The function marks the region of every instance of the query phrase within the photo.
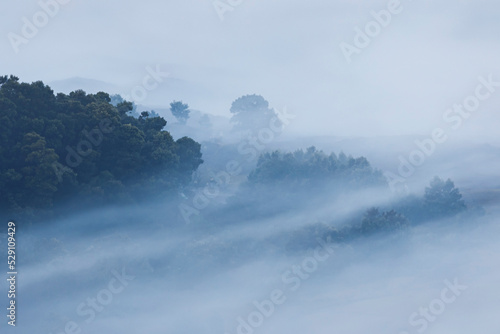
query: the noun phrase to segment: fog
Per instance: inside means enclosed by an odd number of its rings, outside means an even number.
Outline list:
[[[150,110],[167,120],[165,128],[175,140],[187,136],[200,143],[203,162],[193,174],[190,182],[167,194],[155,195],[144,190],[141,201],[88,205],[74,197],[54,207],[56,213],[43,215],[31,210],[25,220],[0,212],[1,221],[17,221],[17,325],[11,328],[4,317],[0,324],[2,332],[57,334],[205,333],[209,334],[310,333],[377,333],[412,334],[492,332],[500,328],[497,313],[500,275],[500,225],[500,141],[498,137],[500,86],[498,3],[491,0],[431,1],[400,0],[398,10],[362,48],[356,44],[356,32],[375,20],[373,13],[389,10],[392,1],[171,1],[83,1],[44,0],[2,4],[1,38],[0,72],[18,76],[22,82],[44,81],[56,92],[68,93],[81,89],[88,93],[106,92],[134,103],[133,117]],[[262,95],[279,126],[275,129],[271,123],[237,130],[231,109],[236,99],[253,94]],[[31,37],[24,36],[25,25],[50,2],[53,12]],[[189,103],[190,117],[183,123],[168,107],[173,100]],[[0,249],[7,249],[7,235],[0,230]],[[12,33],[23,37],[26,42],[12,43]],[[9,291],[9,282],[3,279],[0,291]],[[443,179],[439,186],[432,186],[435,175]],[[346,43],[358,50],[347,55]],[[439,199],[432,198],[435,188]]]
[[[258,222],[243,219],[225,229],[192,225],[182,226],[170,225],[163,212],[165,206],[156,203],[146,208],[109,208],[27,229],[19,238],[19,256],[24,259],[19,269],[19,332],[61,333],[75,322],[83,332],[115,333],[164,332],[244,333],[249,332],[273,333],[279,331],[298,333],[312,330],[319,333],[341,332],[410,333],[440,333],[445,332],[466,333],[478,328],[489,330],[499,327],[499,319],[495,316],[497,284],[500,275],[498,259],[498,208],[491,208],[485,216],[461,221],[442,221],[428,222],[398,235],[384,235],[334,244],[319,239],[309,247],[290,250],[286,246],[292,232],[312,223],[315,212],[308,212],[294,218],[285,214]],[[276,293],[281,290],[279,304],[263,307],[269,316],[247,320],[257,309],[254,302],[262,303]],[[117,293],[109,294],[109,284],[117,274],[124,274],[126,286]],[[240,329],[239,316],[247,321],[262,325]],[[80,303],[87,303],[89,297],[97,301],[98,312]],[[459,286],[454,299],[454,292],[441,293],[450,284]],[[421,308],[430,309],[427,321]],[[350,203],[350,210],[357,210],[356,204]],[[296,273],[291,270],[298,267],[303,269]],[[121,289],[115,280],[113,288]],[[438,302],[445,297],[446,303]]]
[[[78,86],[88,91],[103,90],[112,93],[130,94],[131,90],[142,82],[148,66],[160,68],[171,75],[142,101],[151,106],[167,106],[173,99],[184,100],[193,108],[217,115],[226,115],[232,101],[243,94],[262,94],[276,108],[288,107],[299,117],[292,130],[300,133],[350,136],[424,134],[439,124],[444,111],[474,91],[478,76],[500,75],[497,59],[499,48],[495,42],[498,23],[494,15],[500,7],[496,1],[401,1],[401,10],[379,34],[348,63],[339,46],[343,42],[352,44],[356,34],[355,27],[362,28],[373,19],[370,12],[387,9],[388,1],[284,1],[243,1],[231,11],[225,11],[221,21],[212,1],[147,1],[143,2],[117,1],[68,1],[27,44],[19,44],[17,55],[6,35],[10,32],[20,35],[24,17],[30,18],[41,9],[37,1],[3,4],[2,9],[9,13],[0,24],[5,36],[1,42],[0,66],[2,73],[18,75],[24,81],[42,80],[53,84],[56,91],[76,88],[73,82],[89,81]],[[498,95],[488,101],[459,134],[494,136],[498,117],[494,111]]]

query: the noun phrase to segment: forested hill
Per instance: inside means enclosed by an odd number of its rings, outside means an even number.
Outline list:
[[[39,81],[30,84],[21,82],[14,76],[2,76],[0,82],[0,209],[3,212],[19,212],[50,208],[75,197],[83,204],[122,202],[131,202],[148,192],[157,194],[170,191],[190,181],[192,173],[203,162],[199,144],[187,136],[174,141],[169,132],[163,130],[167,122],[162,117],[150,117],[146,111],[136,118],[127,114],[132,108],[132,104],[125,101],[113,107],[108,93],[86,94],[82,89],[68,94],[54,94],[50,87]]]
[[[121,209],[129,204],[158,200],[164,205],[185,201],[169,214],[169,219],[178,222],[190,222],[191,217],[203,221],[198,212],[206,207],[207,220],[223,224],[245,217],[262,218],[309,207],[328,206],[327,202],[351,192],[376,188],[383,193],[388,189],[384,176],[363,157],[356,158],[342,154],[326,154],[313,148],[291,152],[262,152],[253,169],[247,172],[237,167],[232,175],[221,170],[216,175],[211,170],[217,170],[215,160],[234,162],[242,156],[239,144],[204,142],[205,147],[217,146],[219,151],[226,152],[223,158],[214,158],[213,150],[207,149],[207,162],[193,183],[193,173],[203,163],[200,144],[187,136],[174,141],[170,133],[163,130],[168,122],[153,112],[131,112],[134,106],[129,101],[113,101],[107,93],[87,94],[80,89],[67,95],[62,93],[55,94],[51,88],[39,81],[30,84],[21,82],[14,76],[2,76],[0,80],[0,215],[7,219],[38,220],[41,216],[82,210],[99,205],[118,204]],[[452,181],[435,178],[425,192],[424,197],[410,196],[398,199],[389,206],[367,210],[365,227],[375,224],[376,228],[364,228],[369,231],[392,226],[404,226],[407,219],[414,223],[458,215],[467,209],[462,197]],[[256,95],[247,95],[236,100],[231,107],[233,134],[248,135],[269,124],[276,126],[280,121],[265,99]],[[220,193],[226,180],[241,173],[245,174],[236,182],[239,186],[220,208],[217,200],[210,202],[211,194]],[[171,104],[171,111],[183,125],[188,118],[187,105],[177,102]],[[168,195],[175,195],[176,201],[170,201]]]

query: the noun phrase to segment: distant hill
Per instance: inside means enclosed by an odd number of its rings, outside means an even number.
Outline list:
[[[53,89],[55,93],[62,92],[67,94],[71,92],[76,90],[81,89],[88,93],[96,93],[100,91],[107,92],[111,94],[120,92],[120,89],[117,85],[110,83],[98,80],[86,78],[78,77],[74,77],[66,79],[53,81],[48,84]]]

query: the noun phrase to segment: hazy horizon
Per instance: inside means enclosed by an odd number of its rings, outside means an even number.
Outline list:
[[[254,93],[262,95],[277,109],[287,108],[296,114],[300,125],[292,127],[296,133],[335,135],[378,135],[425,134],[441,124],[444,111],[474,92],[479,76],[493,75],[500,81],[500,69],[496,60],[500,50],[494,42],[499,25],[493,15],[500,5],[493,1],[449,1],[437,3],[428,1],[400,1],[399,13],[391,15],[390,23],[348,63],[340,48],[342,42],[353,44],[356,27],[364,28],[373,18],[371,11],[387,10],[390,1],[373,1],[368,4],[360,1],[309,2],[289,1],[242,1],[231,11],[224,12],[221,21],[212,1],[151,1],[139,3],[110,1],[105,3],[94,1],[79,2],[67,1],[27,44],[20,44],[16,55],[8,37],[9,32],[21,35],[24,17],[30,18],[42,9],[37,1],[3,4],[9,14],[0,24],[5,37],[1,39],[0,73],[17,75],[24,81],[42,80],[46,83],[78,77],[110,83],[119,93],[126,94],[142,82],[149,66],[169,73],[170,77],[147,95],[143,105],[166,106],[173,100],[182,100],[194,108],[211,114],[227,115],[231,103],[240,96]],[[496,94],[482,104],[456,136],[463,137],[478,135],[495,136],[498,119],[495,109],[500,94]]]

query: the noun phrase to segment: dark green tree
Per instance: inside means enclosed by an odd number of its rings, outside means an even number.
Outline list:
[[[282,124],[274,110],[269,108],[269,103],[262,96],[253,94],[255,95],[245,95],[235,100],[232,104],[230,111],[233,115],[230,122],[233,123],[233,129],[236,131],[249,131],[253,132],[270,127],[278,128],[282,126]]]
[[[171,112],[176,119],[177,119],[179,123],[183,124],[187,124],[186,123],[189,118],[190,111],[189,108],[188,104],[183,104],[182,101],[175,101],[171,103],[170,104],[170,108]]]
[[[385,212],[380,212],[378,208],[372,208],[367,210],[363,218],[361,226],[361,234],[368,235],[381,232],[385,232],[398,231],[408,227],[409,226],[409,222],[407,218],[401,214],[393,210]]]
[[[290,153],[285,153],[278,151],[262,154],[257,162],[257,166],[250,174],[248,178],[251,184],[282,184],[288,187],[301,187],[327,183],[333,181],[347,185],[354,188],[373,186],[383,186],[387,184],[380,171],[371,167],[368,161],[364,157],[354,158],[350,156],[348,157],[341,153],[338,159],[334,153],[327,155],[323,151],[319,151],[314,147],[310,147],[306,151],[300,150]]]
[[[459,189],[455,187],[454,183],[449,179],[445,181],[436,176],[430,183],[430,186],[425,189],[424,201],[423,205],[427,216],[431,219],[449,216],[453,216],[466,210],[466,206]]]

